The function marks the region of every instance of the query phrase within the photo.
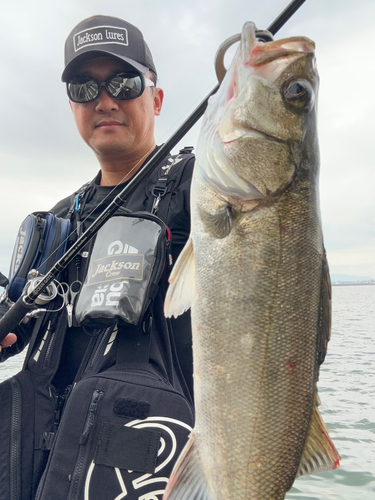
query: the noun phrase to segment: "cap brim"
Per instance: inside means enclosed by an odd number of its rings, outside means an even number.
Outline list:
[[[77,66],[78,66],[87,61],[102,56],[110,55],[127,63],[131,66],[136,70],[143,74],[147,73],[149,68],[129,58],[124,56],[120,56],[109,51],[103,50],[96,50],[82,53],[78,55],[73,59],[69,63],[64,70],[60,79],[64,82],[66,82],[74,75],[77,70]]]

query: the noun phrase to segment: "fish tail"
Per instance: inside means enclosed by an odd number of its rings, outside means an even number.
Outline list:
[[[197,448],[194,434],[193,433],[181,454],[173,470],[162,500],[212,500],[208,490],[208,484],[203,469],[201,460]]]

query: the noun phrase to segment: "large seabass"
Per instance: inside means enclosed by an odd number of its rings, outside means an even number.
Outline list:
[[[330,325],[330,284],[320,220],[318,185],[319,157],[316,124],[318,81],[313,42],[307,38],[297,37],[266,43],[256,41],[254,24],[245,23],[239,48],[219,91],[211,100],[202,125],[192,189],[192,225],[191,236],[173,271],[166,303],[166,314],[175,316],[192,306],[196,424],[188,444],[171,478],[164,498],[170,500],[282,500],[298,475],[337,468],[340,458],[317,411],[318,399],[316,385],[320,361],[324,358]]]

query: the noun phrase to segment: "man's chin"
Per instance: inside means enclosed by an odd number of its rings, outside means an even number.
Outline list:
[[[89,145],[94,152],[97,157],[102,158],[118,157],[126,153],[128,149],[125,144],[123,140],[108,141],[94,141],[96,142]]]

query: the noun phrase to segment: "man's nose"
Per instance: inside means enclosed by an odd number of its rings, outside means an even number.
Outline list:
[[[105,88],[102,88],[100,93],[96,101],[95,111],[100,112],[104,112],[115,111],[119,109],[118,103],[117,102],[114,98],[109,95]]]

